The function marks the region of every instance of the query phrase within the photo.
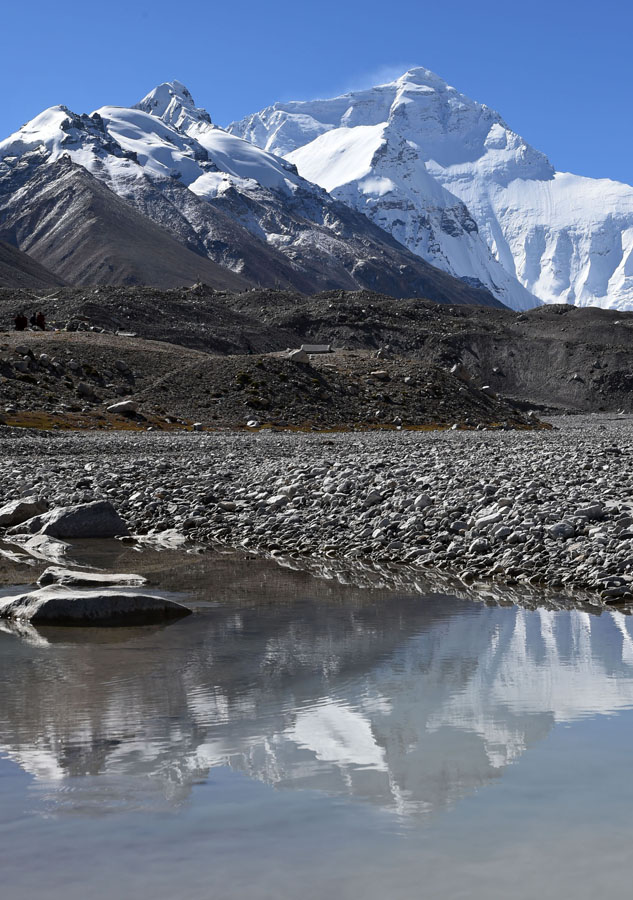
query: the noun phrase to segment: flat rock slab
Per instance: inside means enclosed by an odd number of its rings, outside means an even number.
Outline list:
[[[53,584],[57,584],[70,587],[127,586],[139,587],[147,583],[147,579],[139,575],[123,573],[112,573],[76,571],[58,566],[51,566],[42,573],[37,582],[42,587]]]
[[[24,554],[18,553],[6,547],[0,546],[0,557],[18,565],[36,565],[36,560]]]
[[[33,517],[11,529],[9,534],[29,533],[46,535],[50,537],[66,539],[99,538],[108,538],[130,534],[128,526],[109,501],[96,501],[91,503],[55,508],[44,514]]]
[[[187,616],[192,612],[183,605],[161,597],[131,592],[126,593],[112,588],[103,588],[92,590],[81,590],[60,585],[51,585],[31,592],[2,598],[0,602],[0,618],[4,618],[42,624],[94,626],[105,625],[144,625]]]

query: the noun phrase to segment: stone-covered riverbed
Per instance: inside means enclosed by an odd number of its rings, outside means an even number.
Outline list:
[[[450,573],[468,584],[492,582],[587,594],[604,603],[633,601],[633,434],[631,417],[597,416],[558,419],[554,430],[534,432],[453,431],[326,434],[252,433],[45,433],[14,429],[0,429],[0,502],[34,495],[54,507],[110,499],[133,533],[172,543],[183,538],[202,547],[219,544],[294,559],[403,564],[426,573]]]

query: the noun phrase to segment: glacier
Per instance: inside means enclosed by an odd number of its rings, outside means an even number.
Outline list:
[[[523,309],[541,302],[633,310],[633,187],[619,182],[556,172],[546,156],[513,131],[496,111],[465,96],[429,70],[418,66],[395,81],[331,99],[278,103],[230,125],[226,130],[291,161],[302,175],[362,212],[425,260],[466,280],[479,281],[512,308]]]

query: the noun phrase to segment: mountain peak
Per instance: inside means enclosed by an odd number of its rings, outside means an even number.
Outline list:
[[[179,81],[174,80],[159,84],[142,99],[136,106],[156,115],[162,115],[171,103],[176,102],[185,107],[195,109],[195,104],[192,95],[185,85]],[[151,110],[145,108],[151,106]]]
[[[449,86],[447,82],[439,76],[425,67],[417,66],[408,70],[399,77],[394,83],[400,87],[410,84],[418,86],[430,87],[436,90],[443,91],[449,90],[454,91],[455,89]]]
[[[178,128],[193,121],[203,121],[211,125],[211,117],[205,109],[196,107],[192,95],[185,85],[176,79],[158,85],[143,98],[135,107],[149,114],[160,118],[168,124]]]

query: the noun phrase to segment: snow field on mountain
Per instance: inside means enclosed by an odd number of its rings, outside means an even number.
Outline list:
[[[537,305],[537,301],[500,266],[477,232],[477,227],[462,202],[442,186],[429,174],[416,144],[398,136],[389,122],[376,125],[361,125],[328,130],[307,145],[288,154],[287,159],[295,165],[302,176],[326,189],[337,199],[361,212],[418,255],[453,275],[479,282],[487,287],[504,302],[515,308],[524,309]]]
[[[279,103],[229,126],[229,130],[294,161],[300,172],[366,214],[420,256],[451,273],[480,280],[504,301],[519,310],[540,301],[633,309],[633,237],[633,187],[615,182],[555,172],[545,155],[534,148],[508,126],[498,113],[458,92],[429,70],[415,67],[394,82],[327,100]],[[478,233],[460,227],[459,200],[478,227]],[[382,140],[371,159],[366,134],[381,134]],[[438,196],[437,186],[446,190]]]
[[[154,116],[135,109],[104,107],[96,111],[102,116],[108,131],[123,148],[136,153],[139,163],[148,174],[165,177],[179,177],[189,188],[202,176],[207,174],[200,164],[200,146],[207,152],[209,162],[222,172],[246,181],[250,180],[267,188],[288,191],[287,181],[294,178],[283,162],[248,143],[206,123],[189,124],[188,136],[183,136]]]
[[[375,154],[385,142],[384,125],[360,126],[354,129],[340,128],[326,132],[306,147],[289,154],[287,159],[295,164],[303,177],[321,186],[330,192],[341,186],[353,181],[358,181],[372,175],[372,166]],[[364,194],[373,193],[370,184],[366,182]],[[383,179],[374,177],[367,180],[375,185]],[[378,189],[377,194],[383,194],[387,191]]]
[[[172,177],[177,173],[184,184],[188,185],[201,175],[203,170],[195,159],[191,143],[157,118],[137,110],[114,107],[102,107],[96,111],[102,117],[108,131],[121,147],[135,153],[139,164],[148,174],[160,177]]]
[[[0,141],[0,158],[16,156],[20,156],[43,145],[49,153],[54,153],[56,158],[61,152],[61,142],[65,135],[60,126],[68,116],[67,110],[62,106],[55,106],[45,110],[23,126],[19,131]]]
[[[472,183],[462,197],[476,217],[487,222],[482,231],[496,241],[496,249],[502,259],[510,257],[515,265],[517,276],[526,287],[547,303],[568,302],[577,305],[598,305],[608,308],[633,308],[633,188],[605,179],[591,179],[567,173],[557,173],[553,179],[545,181],[516,179],[503,189],[492,184],[486,196],[477,195],[477,183]],[[496,222],[500,223],[496,235],[492,230]]]

